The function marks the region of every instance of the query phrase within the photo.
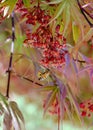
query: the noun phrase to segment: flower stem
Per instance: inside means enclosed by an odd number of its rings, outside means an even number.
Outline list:
[[[7,88],[6,93],[6,97],[9,98],[10,82],[11,76],[12,66],[12,62],[14,50],[14,46],[15,34],[14,21],[14,10],[11,15],[11,19],[12,29],[12,39],[11,48],[10,57],[8,69],[7,71],[8,75]]]

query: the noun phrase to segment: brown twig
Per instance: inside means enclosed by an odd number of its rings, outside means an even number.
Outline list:
[[[37,85],[42,86],[43,86],[43,85],[37,82],[34,82],[33,80],[23,76],[15,72],[11,72],[14,73],[15,73],[16,76],[22,78],[20,79],[24,79]]]
[[[86,61],[77,59],[72,58],[74,59],[72,60],[82,63],[86,63]]]
[[[90,17],[89,13],[84,10],[81,5],[79,1],[80,0],[77,0],[78,5],[81,11],[81,12],[88,23],[90,27],[93,27],[93,25],[89,20],[85,14],[85,13]]]
[[[12,39],[11,48],[10,57],[8,69],[7,71],[8,75],[7,88],[6,93],[6,97],[9,98],[9,93],[10,85],[10,81],[12,68],[12,62],[14,50],[14,46],[15,34],[14,21],[14,13],[13,11],[11,15],[12,29]]]

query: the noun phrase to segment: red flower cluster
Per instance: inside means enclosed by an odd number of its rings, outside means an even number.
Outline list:
[[[90,100],[80,103],[80,108],[82,112],[81,111],[81,116],[85,117],[86,116],[90,117],[92,112],[93,112],[93,102],[91,98]]]
[[[24,6],[22,0],[19,0],[16,6],[16,10],[21,11],[21,16],[26,18],[26,25],[29,24],[27,25],[31,24],[33,26],[37,25],[38,23],[39,27],[35,30],[37,31],[33,32],[29,29],[26,29],[26,35],[27,37],[24,42],[24,45],[30,47],[35,47],[39,49],[41,51],[42,55],[42,59],[40,63],[44,65],[46,67],[50,65],[57,67],[65,62],[65,58],[64,58],[67,51],[64,49],[66,44],[66,40],[60,32],[60,27],[58,24],[55,31],[53,35],[48,24],[51,17],[46,11],[41,9],[39,5],[39,2],[37,6],[33,6],[35,7],[33,9],[29,9],[27,10]]]
[[[51,16],[47,15],[48,14],[44,12],[46,11],[42,10],[39,6],[36,7],[35,5],[33,9],[31,12],[27,13],[26,18],[27,16],[27,20],[26,23],[34,25],[36,25],[37,22],[41,24],[43,26],[47,24],[48,24],[50,17]]]
[[[20,14],[23,19],[28,12],[28,10],[27,7],[26,9],[22,0],[18,0],[18,2],[16,4],[15,11],[19,13]]]
[[[21,13],[22,18],[26,18],[27,19],[26,22],[28,24],[36,25],[37,22],[43,25],[41,26],[45,26],[44,25],[48,24],[50,18],[49,14],[48,16],[46,12],[45,14],[45,11],[40,8],[39,3],[38,2],[38,6],[35,6],[31,9],[27,9],[25,8],[23,3],[22,0],[19,0],[16,5],[16,9],[15,10]],[[33,1],[30,2],[33,3]]]
[[[55,36],[53,37],[51,32],[49,28],[49,26],[45,27],[44,26],[40,26],[34,33],[31,33],[29,29],[26,33],[27,37],[28,38],[24,41],[24,45],[26,46],[39,48],[42,53],[43,58],[41,62],[44,66],[46,66],[51,65],[56,67],[60,65],[62,65],[63,62],[65,62],[65,54],[68,52],[64,49],[65,47],[66,39],[60,34],[58,34],[60,33],[56,31],[55,34]],[[62,45],[60,44],[61,42],[62,44]]]
[[[50,114],[56,115],[59,115],[60,117],[60,108],[59,103],[57,97],[52,104],[51,103],[51,107],[50,105],[48,111]],[[46,106],[47,105],[45,100],[43,106],[44,110]]]

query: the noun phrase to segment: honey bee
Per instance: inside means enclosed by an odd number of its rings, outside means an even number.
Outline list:
[[[44,72],[38,72],[38,80],[43,80],[47,79],[50,74],[50,72],[51,71],[47,70]]]

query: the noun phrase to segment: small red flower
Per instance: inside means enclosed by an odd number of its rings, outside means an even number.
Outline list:
[[[88,116],[89,117],[92,115],[89,113]]]
[[[82,112],[81,111],[81,116],[86,116],[90,117],[93,111],[93,100],[91,99],[85,101],[81,103],[79,104],[81,105],[79,105]]]
[[[57,115],[55,114],[60,115],[60,108],[59,103],[57,98],[56,98],[53,103],[52,103],[48,109],[48,111],[50,114]],[[45,100],[43,106],[45,109],[46,105],[46,101]]]
[[[80,105],[80,108],[84,109],[85,108],[85,104],[84,103],[80,103],[79,107]]]
[[[83,117],[87,115],[87,112],[86,111],[82,111],[81,116],[83,116]]]
[[[93,104],[88,107],[89,109],[89,111],[93,112]]]

